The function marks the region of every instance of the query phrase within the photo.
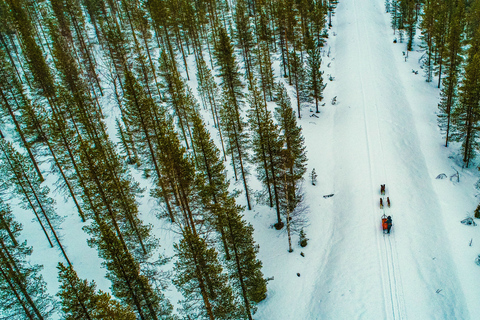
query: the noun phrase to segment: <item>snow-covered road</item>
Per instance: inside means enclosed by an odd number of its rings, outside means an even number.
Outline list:
[[[421,146],[412,109],[419,107],[412,94],[407,93],[409,79],[402,76],[397,65],[404,59],[391,49],[393,45],[388,16],[384,12],[384,0],[342,0],[338,7],[335,46],[333,50],[336,87],[339,103],[335,108],[333,135],[335,189],[339,195],[334,198],[333,210],[336,217],[331,247],[327,257],[328,265],[318,277],[317,287],[320,291],[312,299],[312,319],[467,319],[462,292],[458,288],[458,280],[444,235],[445,230],[441,219],[434,219],[441,211]],[[393,216],[394,226],[392,235],[384,237],[380,226],[380,184],[385,184],[392,203],[391,209],[385,206],[385,214]]]
[[[406,44],[394,43],[389,17],[385,12],[384,0],[341,0],[337,8],[328,43],[331,53],[322,60],[328,85],[325,92],[326,102],[319,119],[308,117],[308,111],[300,121],[306,140],[310,169],[315,168],[319,174],[318,187],[307,186],[307,194],[311,209],[310,245],[306,251],[309,261],[289,263],[302,271],[302,280],[275,280],[269,287],[273,302],[267,302],[259,310],[259,319],[470,319],[469,313],[444,223],[441,201],[433,183],[436,173],[430,160],[441,155],[431,144],[437,142],[424,135],[426,131],[440,141],[435,125],[420,117],[426,100],[430,104],[437,93],[432,85],[421,82],[419,74],[414,80],[420,80],[421,87],[416,87],[401,50]],[[383,212],[379,205],[381,184],[385,184],[392,206],[385,208],[385,213],[392,216],[394,225],[391,236],[384,236],[380,225]],[[288,285],[289,294],[279,297],[276,291]],[[320,196],[334,192],[336,196],[326,199]],[[331,99],[337,95],[337,105],[331,105]],[[335,77],[334,81],[327,80],[329,74]],[[272,273],[267,262],[266,271]],[[430,112],[429,121],[435,116]]]

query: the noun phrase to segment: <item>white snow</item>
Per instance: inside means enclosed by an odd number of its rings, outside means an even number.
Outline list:
[[[439,92],[435,82],[426,83],[419,65],[419,38],[415,39],[415,50],[405,57],[406,43],[395,43],[389,15],[385,13],[384,0],[341,0],[336,10],[323,57],[322,67],[325,72],[325,104],[316,118],[307,106],[303,108],[300,121],[307,146],[308,167],[304,185],[310,225],[305,229],[309,242],[306,248],[299,247],[297,234],[293,237],[294,251],[289,254],[286,232],[273,229],[275,211],[259,203],[250,211],[245,211],[245,218],[254,225],[265,277],[275,277],[268,284],[267,299],[260,303],[254,318],[258,320],[283,319],[308,320],[323,319],[480,319],[480,268],[473,261],[480,252],[480,227],[463,226],[460,221],[472,213],[477,204],[475,184],[480,176],[475,165],[462,170],[458,144],[451,144],[447,149],[437,125],[436,116]],[[87,235],[82,231],[78,216],[71,202],[64,203],[57,204],[59,214],[66,217],[62,227],[63,241],[80,277],[96,281],[102,290],[108,290],[109,283],[106,279],[95,250],[86,246]],[[45,264],[44,276],[53,295],[58,289],[55,266],[61,259],[58,251],[49,248],[30,212],[17,209],[19,219],[25,226],[24,236],[34,248],[32,262]],[[155,225],[154,232],[162,244],[161,253],[173,255],[172,244],[179,237],[168,229],[168,222],[156,220],[152,211],[156,204],[147,196],[140,200],[144,220]],[[383,210],[379,208],[380,184],[385,184],[392,206]],[[383,235],[380,218],[384,212],[393,218],[392,235]],[[460,183],[453,179],[434,179],[438,174],[445,173],[449,178],[456,170],[460,171]],[[190,58],[190,84],[196,93],[195,68]],[[312,186],[307,177],[314,167],[318,175],[317,186]],[[180,297],[172,285],[166,294],[174,304]],[[276,76],[281,79],[279,61],[275,61]],[[207,109],[204,114],[206,121],[211,123]],[[244,197],[241,193],[237,202],[244,204]],[[141,173],[133,171],[135,178],[140,179]],[[338,104],[332,105],[331,101],[336,95]],[[259,186],[252,178],[252,186]],[[292,95],[292,106],[297,106]],[[327,75],[336,78],[330,82]],[[323,198],[330,193],[333,197]]]
[[[272,244],[272,237],[255,224],[265,274],[276,278],[269,283],[268,298],[260,305],[255,319],[480,319],[478,300],[480,296],[480,268],[473,262],[479,251],[474,249],[480,239],[478,228],[461,225],[460,220],[472,214],[478,202],[474,185],[478,178],[476,167],[461,170],[457,145],[445,148],[436,120],[439,91],[434,83],[427,83],[421,73],[413,74],[411,69],[418,70],[421,52],[411,51],[405,60],[406,43],[393,43],[394,35],[382,0],[341,0],[337,8],[326,49],[331,48],[330,58],[324,55],[322,65],[326,73],[335,77],[325,90],[325,106],[317,119],[305,111],[300,121],[306,141],[310,172],[314,167],[319,176],[317,186],[305,183],[311,223],[306,232],[310,240],[306,248],[296,247],[294,253],[288,253],[286,238]],[[385,184],[392,206],[382,211],[379,206],[380,184]],[[384,236],[381,227],[381,217],[384,212],[393,218],[392,234]],[[460,171],[460,183],[449,179],[435,180],[438,173],[455,174],[453,167]],[[337,105],[331,105],[331,99],[337,95]],[[336,194],[327,200],[321,195]]]

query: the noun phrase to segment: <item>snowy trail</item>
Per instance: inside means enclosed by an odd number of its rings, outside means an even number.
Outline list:
[[[457,241],[460,233],[451,225],[461,220],[451,213],[458,206],[460,189],[456,190],[450,181],[437,181],[434,176],[452,166],[446,150],[434,144],[440,140],[434,112],[438,90],[410,71],[418,67],[417,58],[410,62],[403,54],[405,43],[394,43],[389,14],[385,13],[384,0],[341,0],[338,5],[322,60],[327,86],[325,90],[325,105],[316,119],[306,109],[300,120],[307,147],[309,171],[315,168],[318,173],[318,184],[306,186],[307,202],[310,206],[308,236],[310,240],[306,248],[295,247],[294,253],[286,253],[285,242],[275,243],[269,240],[261,243],[260,256],[265,263],[264,274],[276,277],[269,285],[268,298],[258,306],[257,319],[300,319],[304,320],[371,319],[403,320],[408,319],[476,319],[474,297],[465,297],[463,287],[474,287],[465,275],[457,272],[456,258],[466,259],[455,250],[467,240]],[[381,217],[384,212],[393,218],[392,234],[384,236],[381,226]],[[383,211],[379,206],[380,184],[384,184],[392,205]],[[256,229],[257,235],[273,231]],[[330,104],[336,95],[338,104]],[[410,52],[412,58],[422,53]],[[445,196],[453,190],[456,196]],[[305,253],[304,258],[298,254],[300,250]],[[330,193],[334,197],[322,198]]]
[[[468,318],[461,293],[457,298],[453,292],[461,292],[448,248],[443,237],[445,231],[441,221],[426,232],[424,219],[441,211],[438,198],[430,181],[429,170],[421,146],[411,109],[415,103],[407,91],[408,83],[400,76],[403,56],[395,56],[392,46],[388,17],[384,14],[383,0],[342,0],[337,9],[337,24],[333,30],[337,33],[333,52],[338,102],[333,118],[334,156],[334,180],[336,192],[333,207],[333,229],[329,241],[331,245],[317,277],[314,293],[308,303],[312,319],[433,319]],[[391,236],[383,236],[379,221],[383,212],[379,207],[380,185],[385,183],[393,206],[384,210],[395,219]],[[450,292],[445,295],[439,294],[438,289]],[[409,250],[424,246],[423,250]]]

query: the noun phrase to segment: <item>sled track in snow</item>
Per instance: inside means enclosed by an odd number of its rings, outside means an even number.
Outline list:
[[[372,219],[378,234],[377,239],[377,247],[379,259],[381,265],[383,289],[385,304],[385,319],[392,319],[397,320],[406,319],[406,312],[400,270],[398,263],[398,254],[396,246],[395,239],[392,235],[383,235],[379,227],[380,221],[380,210],[373,210]],[[382,181],[388,190],[389,186],[384,158],[384,151],[381,132],[379,124],[379,114],[376,99],[375,91],[372,90],[370,97],[374,99],[373,103],[367,107],[366,95],[363,74],[359,74],[361,93],[362,91],[365,134],[370,175],[370,188],[373,196],[373,208],[377,207],[378,195],[376,191],[374,182]],[[368,39],[371,33],[367,30],[364,19],[359,20],[357,13],[358,0],[354,0],[354,6],[355,18],[357,22],[357,42],[360,53],[370,54],[371,50],[365,47],[365,43],[371,43],[368,41],[360,42],[362,33]],[[382,169],[375,174],[378,179],[374,179],[372,167],[374,159],[372,155],[372,150],[379,150],[379,157],[382,163],[374,167]],[[372,75],[372,67],[369,59],[361,61],[359,57],[358,61],[359,65],[364,64]],[[371,134],[378,135],[378,148],[372,149],[373,145],[370,140]],[[369,111],[373,113],[372,117],[375,119],[372,129],[369,125],[369,121],[368,117]],[[383,237],[383,246],[381,243],[380,237]]]

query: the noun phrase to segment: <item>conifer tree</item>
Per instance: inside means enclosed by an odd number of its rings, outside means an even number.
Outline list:
[[[326,15],[328,11],[328,7],[325,1],[312,1],[313,8],[311,14],[311,35],[315,40],[317,44],[323,47],[324,42],[324,38],[328,37],[327,32],[325,29],[326,21]]]
[[[260,77],[259,81],[264,95],[264,100],[269,101],[273,101],[274,83],[275,79],[273,71],[271,59],[270,54],[268,47],[268,43],[264,42],[259,44],[258,55],[258,72]]]
[[[229,99],[228,95],[224,94],[223,104],[220,111],[221,123],[225,130],[227,149],[226,151],[231,155],[232,163],[236,181],[238,178],[238,173],[240,173],[243,184],[248,210],[251,210],[250,197],[250,191],[248,185],[248,177],[249,173],[247,165],[248,158],[247,147],[247,139],[246,132],[241,129],[246,126],[245,125],[242,118],[235,112],[235,103]]]
[[[261,271],[261,263],[256,258],[257,250],[253,241],[253,228],[241,219],[242,207],[236,206],[234,198],[228,192],[229,183],[224,174],[225,167],[219,156],[219,152],[204,127],[200,118],[196,117],[194,129],[194,141],[197,147],[199,162],[197,169],[197,187],[202,200],[202,205],[205,209],[204,213],[205,221],[213,225],[223,243],[223,253],[228,262],[227,268],[233,279],[234,292],[240,297],[243,302],[240,308],[242,313],[250,319],[255,311],[255,304],[265,298],[266,284]]]
[[[43,181],[43,177],[34,154],[35,151],[28,142],[27,139],[31,137],[30,131],[26,127],[27,118],[18,113],[22,110],[17,104],[21,103],[24,97],[21,96],[21,92],[20,83],[14,71],[5,54],[5,51],[1,50],[0,53],[0,105],[2,108],[3,117],[11,119],[15,126],[16,132],[20,138],[22,145],[28,153],[30,159],[41,181]]]
[[[132,320],[136,319],[135,315],[130,307],[122,305],[115,300],[107,293],[95,290],[96,286],[94,282],[89,283],[85,280],[80,279],[74,269],[70,266],[66,267],[61,262],[57,267],[59,270],[59,279],[61,283],[59,292],[57,294],[61,299],[62,310],[66,320],[81,319],[93,320],[98,319],[119,319]]]
[[[446,39],[448,27],[448,23],[444,23],[448,20],[448,7],[446,1],[434,2],[435,20],[432,37],[435,44],[435,48],[436,54],[435,63],[437,67],[435,71],[438,76],[438,89],[441,85],[441,81],[443,73],[443,64],[445,57],[445,51]]]
[[[480,28],[474,37],[468,52],[467,64],[465,68],[465,76],[459,91],[459,104],[452,114],[452,120],[455,119],[455,133],[450,137],[455,141],[461,142],[462,146],[461,148],[463,155],[463,162],[467,168],[471,161],[475,156],[478,145],[479,134],[480,104],[480,42],[478,36],[480,33]]]
[[[172,110],[175,115],[187,149],[190,148],[189,138],[191,141],[191,135],[189,115],[195,107],[188,101],[186,87],[177,70],[173,64],[169,60],[166,54],[162,52],[161,59],[161,75],[164,80],[164,84],[167,89],[168,97],[167,101],[168,105]]]
[[[214,127],[217,128],[219,134],[223,155],[224,160],[226,161],[226,155],[222,131],[220,124],[219,110],[219,100],[217,97],[219,93],[219,90],[210,69],[207,66],[203,58],[199,56],[198,63],[198,70],[197,77],[199,85],[198,90],[202,98],[210,107],[212,114],[212,118],[214,123]]]
[[[232,106],[231,111],[234,112],[234,119],[241,134],[243,129],[242,122],[240,118],[240,113],[243,103],[243,91],[244,86],[241,80],[241,76],[239,72],[237,63],[235,58],[234,51],[230,38],[225,30],[222,27],[219,32],[219,40],[215,49],[219,74],[218,74],[221,79],[221,84],[224,94]]]
[[[256,310],[256,304],[265,299],[267,290],[266,282],[261,271],[262,263],[257,258],[258,248],[255,244],[253,238],[253,227],[242,219],[240,206],[235,206],[234,199],[230,197],[225,200],[225,205],[228,234],[228,242],[233,259],[226,264],[232,276],[233,282],[233,286],[241,296],[243,301],[243,313],[247,315],[249,320],[253,320],[252,315]]]
[[[71,163],[75,161],[72,153],[68,146],[69,141],[68,132],[66,128],[62,107],[62,99],[64,96],[61,91],[57,88],[53,72],[40,47],[36,42],[34,36],[34,26],[27,13],[28,6],[24,6],[24,0],[8,0],[7,2],[19,32],[24,54],[33,77],[33,83],[37,94],[45,99],[50,109],[48,117],[52,120],[49,122],[50,134],[55,134],[58,140],[55,144],[47,140],[47,135],[41,127],[42,122],[35,128],[42,132],[41,135],[51,154],[64,183],[76,205],[83,220],[84,218],[77,200],[72,186],[68,179],[67,174],[59,161],[60,158],[68,158]],[[36,118],[37,124],[40,117],[35,115],[29,115]],[[59,157],[58,153],[62,154]]]
[[[424,43],[422,46],[425,50],[426,57],[423,58],[423,65],[425,72],[426,81],[429,82],[433,81],[433,74],[434,52],[434,46],[433,37],[435,17],[434,4],[434,0],[426,0],[423,9],[422,16],[422,20],[420,24],[420,27],[422,31],[422,35],[420,37]]]
[[[301,119],[301,103],[307,101],[308,97],[307,88],[307,82],[305,70],[302,58],[296,53],[292,51],[290,61],[291,65],[292,83],[294,87],[297,102],[297,106],[298,118]]]
[[[253,155],[252,160],[257,166],[257,176],[268,194],[270,208],[275,206],[277,214],[277,221],[276,225],[279,229],[283,225],[281,221],[279,198],[279,191],[280,183],[279,178],[282,171],[283,173],[282,164],[280,158],[280,151],[282,143],[280,140],[278,127],[274,124],[272,115],[266,108],[265,103],[262,99],[256,87],[251,88],[252,94],[249,99],[250,108],[248,112],[249,121],[252,132],[251,142],[253,149]]]
[[[334,14],[334,10],[335,10],[338,3],[338,0],[328,0],[328,26],[331,27],[332,27],[332,17]]]
[[[289,247],[291,252],[290,229],[290,216],[302,201],[303,195],[301,192],[301,183],[303,179],[303,175],[306,171],[306,159],[304,139],[301,133],[301,129],[297,124],[295,118],[295,113],[292,109],[289,97],[286,90],[282,84],[278,84],[277,89],[277,106],[275,110],[275,117],[279,124],[282,134],[280,138],[283,143],[283,147],[281,155],[284,169],[283,176],[283,185],[281,189],[281,203],[282,211],[287,215],[287,231],[289,234]]]
[[[450,4],[449,23],[448,33],[446,37],[445,56],[445,71],[446,76],[443,81],[443,86],[441,96],[441,101],[439,105],[440,112],[438,116],[441,129],[445,132],[445,147],[448,147],[448,143],[450,138],[451,112],[456,103],[458,79],[460,71],[460,66],[463,60],[462,55],[463,51],[461,38],[463,33],[465,20],[463,1],[455,1]]]
[[[249,18],[249,14],[247,6],[247,2],[244,0],[238,0],[236,3],[235,17],[236,29],[237,46],[241,48],[243,57],[243,61],[246,68],[246,75],[252,74],[253,70],[253,59],[252,54],[254,43],[252,34],[251,29],[251,23]]]
[[[25,157],[16,151],[12,145],[3,139],[0,139],[0,157],[3,174],[13,183],[14,187],[13,191],[23,200],[23,206],[27,209],[31,209],[34,213],[51,247],[54,247],[46,229],[48,228],[53,236],[63,255],[68,264],[71,264],[62,244],[59,237],[55,229],[56,229],[60,219],[56,213],[54,207],[54,201],[48,196],[49,190],[46,186],[41,186],[38,177],[33,171]]]
[[[141,320],[152,319],[171,319],[172,307],[169,302],[158,289],[154,289],[152,285],[151,280],[142,274],[139,263],[136,261],[127,248],[123,245],[118,237],[103,220],[97,219],[96,226],[92,226],[91,230],[97,230],[98,234],[97,236],[89,240],[89,245],[97,247],[99,254],[104,260],[103,264],[107,270],[107,278],[112,281],[112,293],[124,303],[131,306]]]
[[[219,263],[215,249],[208,247],[205,241],[187,229],[183,230],[183,238],[180,243],[175,245],[178,260],[175,263],[175,278],[173,281],[176,287],[182,292],[185,299],[181,301],[182,308],[181,313],[186,316],[192,316],[196,319],[238,319],[238,315],[239,311],[237,306],[238,302],[234,299],[231,287],[228,284],[228,279]]]
[[[135,140],[135,144],[139,146],[142,151],[138,152],[147,168],[154,171],[154,182],[158,189],[158,194],[162,199],[172,222],[175,220],[170,204],[171,198],[164,175],[160,166],[160,157],[158,148],[159,123],[160,111],[157,104],[149,97],[145,95],[141,87],[132,72],[128,71],[125,74],[125,121],[132,130],[131,135]]]
[[[20,243],[20,234],[23,226],[15,221],[12,213],[8,205],[0,198],[0,313],[3,319],[50,319],[55,311],[56,303],[53,299],[47,292],[45,283],[40,273],[42,266],[38,265],[31,265],[27,262],[32,251],[31,247],[27,246],[26,241]]]
[[[308,55],[307,62],[307,69],[306,74],[307,80],[308,96],[315,100],[316,112],[319,113],[318,106],[319,102],[323,101],[323,90],[325,86],[323,84],[323,73],[320,69],[322,60],[321,59],[321,53],[319,43],[315,44],[312,38],[308,36],[306,42],[307,40],[307,51]]]
[[[229,182],[224,175],[225,167],[219,155],[219,151],[210,137],[209,133],[205,127],[203,121],[198,115],[194,115],[193,120],[193,142],[197,151],[196,174],[196,187],[201,198],[202,205],[205,209],[204,217],[206,222],[211,225],[220,235],[227,261],[231,257],[227,246],[226,237],[225,224],[220,207],[220,203],[221,195],[228,193]]]
[[[400,10],[402,17],[403,26],[406,30],[408,35],[407,50],[412,52],[413,46],[413,40],[415,35],[416,27],[416,17],[415,13],[416,5],[417,4],[415,0],[399,0]]]

